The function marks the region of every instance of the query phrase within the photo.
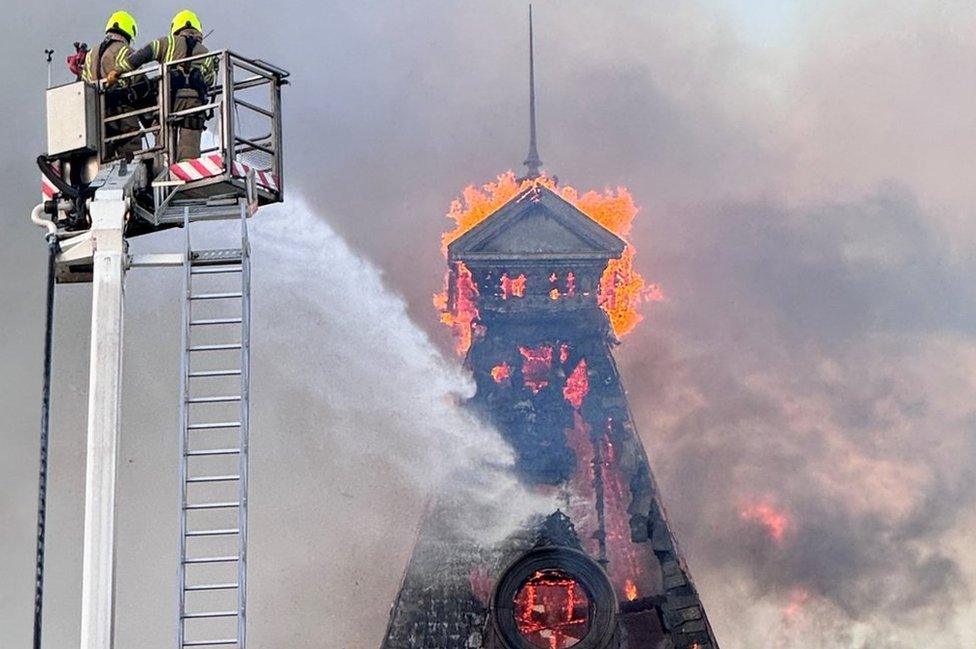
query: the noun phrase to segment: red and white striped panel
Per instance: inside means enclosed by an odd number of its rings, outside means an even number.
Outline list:
[[[177,163],[170,165],[170,170],[173,176],[179,179],[187,182],[191,182],[223,174],[224,172],[224,166],[222,156],[214,154],[191,160]]]
[[[254,170],[256,183],[268,190],[276,192],[280,189],[277,176],[267,171],[261,170]],[[237,177],[246,177],[252,167],[235,161],[233,164],[233,175]]]
[[[58,190],[44,174],[42,174],[41,178],[42,200],[44,201],[52,199]],[[53,162],[52,167],[56,175],[60,177],[61,175],[59,162]]]
[[[172,164],[169,169],[174,177],[187,182],[191,182],[219,175],[225,173],[224,161],[221,155],[213,154],[196,159]],[[279,186],[277,177],[269,172],[255,169],[255,175],[257,184],[270,191],[279,191]],[[234,161],[231,168],[233,176],[243,178],[251,171],[250,166]]]

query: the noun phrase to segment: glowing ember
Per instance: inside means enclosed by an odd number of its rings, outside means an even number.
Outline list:
[[[559,358],[561,363],[566,363],[569,357],[569,346],[565,343],[560,346],[560,354]]]
[[[507,380],[511,377],[511,368],[505,361],[502,364],[494,366],[491,371],[491,375],[495,382],[500,384]]]
[[[625,595],[628,601],[634,601],[638,595],[638,591],[636,585],[632,580],[628,579],[625,584]]]
[[[510,297],[524,297],[526,285],[526,276],[522,274],[513,279],[504,273],[501,279],[502,298],[507,299]]]
[[[519,347],[519,351],[523,358],[522,372],[525,386],[529,388],[536,394],[549,384],[549,374],[552,363],[552,347],[545,346],[538,348]]]
[[[589,386],[586,362],[584,358],[579,363],[567,379],[563,392],[565,399],[575,408],[579,409],[589,390]]]
[[[603,485],[606,554],[609,561],[608,572],[619,596],[627,597],[627,583],[633,581],[639,592],[648,592],[651,587],[646,566],[651,565],[654,559],[648,544],[633,544],[631,537],[631,515],[629,510],[632,498],[625,472],[620,469],[617,447],[612,439],[617,424],[610,418],[604,433],[595,441],[594,468]]]
[[[535,573],[520,589],[514,600],[515,607],[514,612],[516,625],[520,633],[530,646],[542,649],[565,649],[576,645],[588,634],[590,627],[589,598],[585,590],[574,578],[559,570],[543,570]]]
[[[756,522],[763,526],[771,539],[778,544],[782,544],[791,523],[789,516],[785,513],[776,509],[769,501],[764,501],[746,505],[740,512],[741,518],[747,521]]]
[[[594,220],[623,238],[628,235],[638,210],[629,191],[623,187],[602,192],[589,191],[581,195],[574,188],[566,186],[557,188],[554,179],[544,176],[534,180],[517,181],[514,172],[510,171],[479,187],[472,185],[464,189],[461,199],[453,201],[447,216],[456,226],[442,236],[442,250],[445,255],[449,244],[482,221],[520,192],[536,182],[555,191]],[[608,313],[614,332],[620,337],[631,331],[642,319],[639,310],[641,303],[663,300],[663,294],[659,286],[646,284],[644,279],[633,267],[635,248],[628,243],[620,260],[610,260],[600,282],[598,304]],[[442,319],[453,328],[458,339],[457,347],[460,354],[464,354],[470,346],[471,328],[462,326],[470,314],[465,313]],[[570,272],[566,279],[565,295],[576,295],[575,277]],[[445,296],[437,296],[434,304],[442,311],[452,308]],[[560,289],[553,289],[549,296],[555,300],[561,295]],[[503,285],[503,298],[509,296]]]

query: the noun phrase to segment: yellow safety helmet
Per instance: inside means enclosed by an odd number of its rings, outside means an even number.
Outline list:
[[[137,34],[137,25],[135,19],[129,12],[119,10],[112,14],[108,20],[105,30],[106,32],[115,31],[127,36],[131,40],[135,38]]]
[[[203,30],[201,22],[195,13],[189,10],[182,10],[175,15],[172,21],[171,28],[171,33],[175,35],[184,28],[192,28],[202,33]]]

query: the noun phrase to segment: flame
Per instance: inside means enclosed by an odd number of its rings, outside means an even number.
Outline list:
[[[519,351],[523,358],[522,373],[525,386],[532,390],[533,394],[536,394],[549,384],[549,373],[552,363],[553,351],[552,347],[546,346],[535,348],[520,346]]]
[[[563,392],[564,397],[574,408],[579,409],[589,390],[589,386],[586,361],[582,359],[567,379]]]
[[[510,278],[507,274],[503,274],[501,280],[502,298],[507,300],[510,297],[524,297],[527,279],[525,275],[521,274],[514,279]]]
[[[546,646],[550,649],[567,649],[576,645],[587,635],[590,629],[590,602],[585,590],[574,578],[557,570],[538,571],[521,587],[514,600],[514,615],[517,629],[529,646],[538,647]]]
[[[478,291],[470,270],[461,262],[457,262],[455,269],[455,296],[453,304],[449,304],[449,289],[445,288],[442,292],[433,296],[433,303],[435,307],[441,314],[440,321],[451,328],[455,336],[457,353],[462,356],[470,347],[473,339],[475,323],[478,317],[477,301]]]
[[[494,366],[491,371],[491,375],[495,382],[500,384],[507,380],[511,377],[511,368],[505,361],[499,365]]]
[[[564,343],[560,347],[560,353],[559,357],[561,363],[565,364],[569,357],[569,346]]]
[[[461,198],[453,200],[447,217],[454,222],[454,227],[441,236],[442,252],[446,255],[448,245],[489,216],[521,191],[536,183],[550,188],[589,216],[595,221],[623,238],[629,235],[635,217],[639,211],[629,191],[623,186],[601,192],[589,191],[582,194],[570,186],[557,187],[555,180],[547,176],[518,182],[513,171],[509,171],[478,187],[472,184],[463,190]],[[638,309],[642,303],[663,300],[663,292],[659,286],[647,283],[633,265],[636,248],[628,243],[621,258],[610,261],[602,276],[599,289],[598,303],[608,315],[614,332],[618,337],[629,333],[643,319]],[[474,308],[474,315],[469,311],[441,320],[453,328],[458,341],[457,346],[458,352],[463,355],[471,345],[471,331],[464,331],[465,323],[469,325],[477,319],[477,312]],[[445,294],[434,297],[434,306],[443,312],[451,307]],[[567,275],[565,295],[573,296],[576,290],[575,277],[571,273]],[[558,299],[560,295],[558,288],[549,292],[552,299]],[[503,285],[503,297],[507,298],[507,290]],[[462,287],[457,288],[460,297]]]
[[[628,601],[633,601],[638,597],[638,592],[636,584],[631,580],[627,579],[625,583],[625,595]]]
[[[791,520],[788,514],[778,509],[769,500],[748,504],[741,509],[740,515],[743,520],[757,522],[764,527],[770,538],[778,544],[782,544],[785,539],[786,534],[791,525]]]

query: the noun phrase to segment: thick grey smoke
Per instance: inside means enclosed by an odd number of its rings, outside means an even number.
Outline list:
[[[627,184],[643,209],[633,231],[640,270],[668,295],[619,349],[624,378],[668,508],[721,642],[726,649],[958,647],[975,645],[973,471],[974,264],[973,185],[967,175],[974,146],[976,9],[969,3],[702,0],[697,2],[536,1],[541,155],[551,172],[580,189]],[[212,39],[292,68],[295,80],[286,97],[289,185],[328,209],[330,225],[382,271],[384,282],[405,299],[406,311],[445,351],[451,346],[429,304],[444,269],[437,244],[447,206],[466,184],[482,182],[517,164],[525,152],[525,5],[521,2],[312,3],[289,0],[238,12],[215,0],[194,7],[217,29]],[[363,432],[372,454],[320,433],[354,418],[323,385],[349,370],[298,357],[299,341],[331,346],[322,311],[284,309],[307,298],[309,287],[286,268],[262,267],[257,318],[267,339],[256,349],[256,422],[270,433],[254,452],[254,641],[300,647],[377,645],[423,507],[412,474],[386,455],[380,427]],[[0,627],[21,645],[28,636],[36,409],[42,253],[34,231],[19,218],[36,198],[30,154],[43,148],[40,95],[8,92],[0,100],[4,116],[3,189],[10,224],[0,237],[0,300],[4,305],[0,399],[6,418],[0,466],[0,510],[9,527],[0,537]],[[157,607],[174,565],[167,529],[143,514],[170,475],[174,441],[146,422],[171,417],[173,370],[160,365],[159,350],[174,345],[178,322],[145,293],[171,289],[135,277],[130,286],[129,356],[131,453],[124,468],[121,638],[149,646],[170,631]],[[84,336],[70,328],[87,317],[84,288],[63,292],[59,322],[57,489],[53,510],[52,574],[65,579],[51,599],[52,647],[74,642],[81,435],[77,421],[84,396]],[[9,88],[39,88],[43,45],[95,38],[100,16],[115,6],[25,4],[5,35],[0,65]],[[743,510],[755,502],[769,503],[790,520],[780,543]],[[169,11],[155,6],[138,15],[144,34],[163,29]],[[142,327],[160,348],[135,346]],[[297,380],[308,367],[325,374]],[[357,396],[363,386],[339,385]]]

